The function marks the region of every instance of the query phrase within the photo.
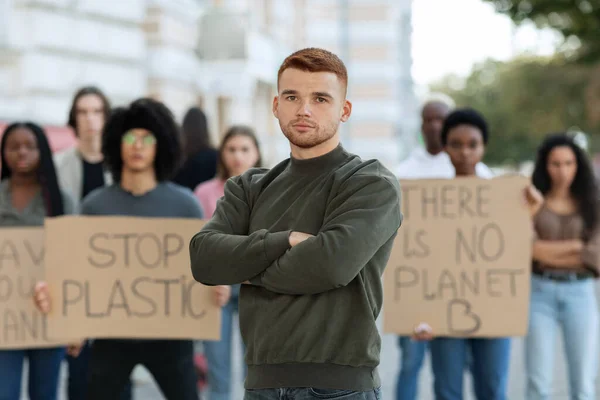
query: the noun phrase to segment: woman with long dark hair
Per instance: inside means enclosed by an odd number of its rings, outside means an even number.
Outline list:
[[[554,134],[548,136],[539,148],[532,179],[533,186],[538,190],[539,207],[533,218],[535,237],[533,244],[533,262],[529,327],[525,343],[527,379],[527,400],[549,399],[551,395],[554,365],[555,345],[559,331],[561,331],[566,352],[571,400],[595,400],[595,378],[597,374],[599,321],[594,281],[600,274],[600,244],[598,202],[598,191],[593,170],[584,151],[567,134]]]
[[[201,183],[211,179],[216,175],[217,161],[217,150],[211,145],[207,118],[204,112],[198,107],[192,107],[187,112],[184,117],[182,125],[183,143],[183,163],[181,168],[177,173],[173,181],[178,184],[193,190]]]
[[[46,215],[52,217],[73,213],[73,200],[59,189],[50,147],[43,129],[38,125],[28,122],[10,124],[4,131],[0,145],[1,164],[0,187],[0,227],[43,226]],[[4,350],[0,351],[0,400],[20,400],[23,363],[27,357],[29,366],[29,378],[28,391],[30,400],[56,400],[60,366],[65,354],[65,348],[45,348]]]
[[[249,169],[255,167],[261,167],[261,159],[259,143],[252,129],[246,126],[237,125],[228,129],[223,138],[219,150],[219,160],[216,177],[199,185],[195,190],[195,194],[201,204],[207,218],[211,218],[215,210],[218,199],[224,196],[224,189],[225,183],[230,177],[241,175]],[[215,291],[218,304],[222,305],[221,330],[221,341],[208,341],[204,343],[204,350],[208,365],[208,381],[211,400],[231,400],[231,355],[233,331],[232,327],[234,313],[238,313],[238,304],[240,285],[231,286],[216,286]]]

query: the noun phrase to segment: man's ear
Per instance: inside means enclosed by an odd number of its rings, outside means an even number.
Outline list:
[[[346,100],[344,100],[344,105],[342,109],[342,113],[340,118],[341,122],[346,122],[350,117],[352,110],[352,104],[350,101]]]
[[[278,96],[275,96],[273,100],[272,109],[273,115],[276,117],[274,118],[278,118]]]

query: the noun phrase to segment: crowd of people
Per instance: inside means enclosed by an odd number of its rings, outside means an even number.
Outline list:
[[[561,332],[566,352],[570,400],[591,400],[596,398],[595,382],[598,370],[598,308],[595,292],[595,281],[600,274],[600,228],[598,224],[598,197],[597,180],[586,152],[566,133],[552,133],[540,144],[531,180],[532,184],[525,193],[533,225],[531,294],[528,331],[525,340],[526,392],[522,398],[529,400],[548,400],[552,395],[556,340]],[[401,351],[400,370],[396,386],[396,400],[417,400],[419,375],[426,353],[430,352],[435,398],[439,400],[459,400],[464,398],[463,379],[465,370],[472,374],[474,395],[478,400],[507,398],[507,391],[511,342],[510,338],[469,339],[436,337],[425,321],[412,337],[399,337],[399,346]],[[456,176],[476,176],[487,179],[493,177],[491,170],[481,162],[490,134],[485,118],[473,109],[455,110],[451,99],[443,95],[434,95],[422,107],[422,133],[425,147],[414,150],[396,171],[400,179],[451,179]]]
[[[364,161],[345,150],[339,142],[338,126],[350,118],[353,106],[346,98],[348,75],[340,58],[323,49],[303,49],[289,56],[280,67],[273,112],[291,146],[291,157],[270,169],[263,168],[259,142],[250,126],[232,126],[225,132],[217,149],[211,146],[206,115],[198,108],[189,109],[180,127],[165,103],[145,97],[115,108],[97,87],[84,87],[76,93],[67,119],[77,138],[77,145],[53,156],[45,131],[33,122],[16,122],[6,127],[1,140],[0,227],[43,226],[45,218],[69,214],[211,219],[190,242],[191,272],[196,280],[211,287],[222,313],[220,341],[206,341],[200,346],[208,364],[208,399],[232,400],[233,319],[238,313],[245,351],[245,399],[382,399],[378,371],[381,342],[376,323],[382,304],[382,275],[402,221],[399,179],[479,177],[489,179],[494,175],[482,161],[491,134],[483,115],[470,108],[455,109],[450,99],[438,96],[427,100],[422,109],[422,131],[425,147],[414,150],[394,174],[376,160]],[[540,146],[531,185],[522,192],[534,226],[530,318],[526,342],[527,400],[547,400],[551,393],[555,338],[561,330],[566,347],[572,400],[594,400],[598,357],[598,313],[593,281],[600,275],[600,240],[596,180],[585,152],[566,134],[552,134]],[[28,394],[32,400],[57,400],[60,364],[68,360],[68,400],[132,399],[131,373],[136,364],[144,365],[152,374],[166,399],[173,400],[199,399],[197,345],[191,340],[89,339],[66,347],[0,351],[0,400],[20,400],[23,362],[29,361]],[[410,337],[399,337],[401,356],[396,399],[416,400],[419,375],[426,353],[430,352],[436,400],[462,400],[464,371],[471,372],[477,400],[506,400],[511,338],[449,338],[436,336],[424,320]],[[36,284],[34,303],[47,314],[53,306],[46,282]]]
[[[196,218],[210,217],[223,194],[225,181],[231,176],[240,175],[250,168],[260,166],[260,153],[258,141],[252,129],[246,126],[232,126],[222,139],[218,150],[211,145],[206,116],[199,108],[193,107],[187,112],[180,129],[169,109],[163,103],[147,98],[136,100],[126,107],[111,108],[108,98],[98,87],[82,87],[74,96],[67,121],[77,138],[76,145],[53,155],[49,141],[42,127],[32,122],[15,122],[4,130],[0,147],[2,165],[0,226],[43,226],[44,218],[68,214]],[[143,364],[152,373],[165,396],[171,399],[198,399],[199,370],[203,370],[194,356],[194,344],[190,341],[103,340],[95,339],[62,348],[16,350],[0,350],[0,400],[19,400],[21,394],[23,363],[26,358],[29,366],[28,394],[31,399],[56,399],[61,362],[66,359],[68,367],[67,396],[68,400],[101,399],[132,399],[132,384],[129,377],[136,364]],[[231,346],[233,334],[232,321],[237,308],[239,288],[222,285],[215,288],[215,301],[223,308],[221,341],[206,342],[200,347],[210,366],[208,370],[210,399],[231,399]]]

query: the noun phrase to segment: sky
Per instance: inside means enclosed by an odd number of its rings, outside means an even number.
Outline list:
[[[466,77],[474,64],[489,58],[507,60],[524,51],[532,51],[538,54],[552,54],[559,39],[556,33],[549,30],[541,31],[530,25],[516,29],[508,17],[496,13],[492,5],[481,0],[413,0],[413,30],[412,45],[413,63],[412,74],[417,85],[428,85],[448,74],[455,74]]]

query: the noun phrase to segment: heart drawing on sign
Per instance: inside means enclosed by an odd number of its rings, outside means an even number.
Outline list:
[[[481,325],[481,320],[479,316],[472,312],[471,304],[468,301],[460,299],[454,299],[448,302],[447,314],[448,328],[450,334],[465,335],[469,335],[478,331]]]

